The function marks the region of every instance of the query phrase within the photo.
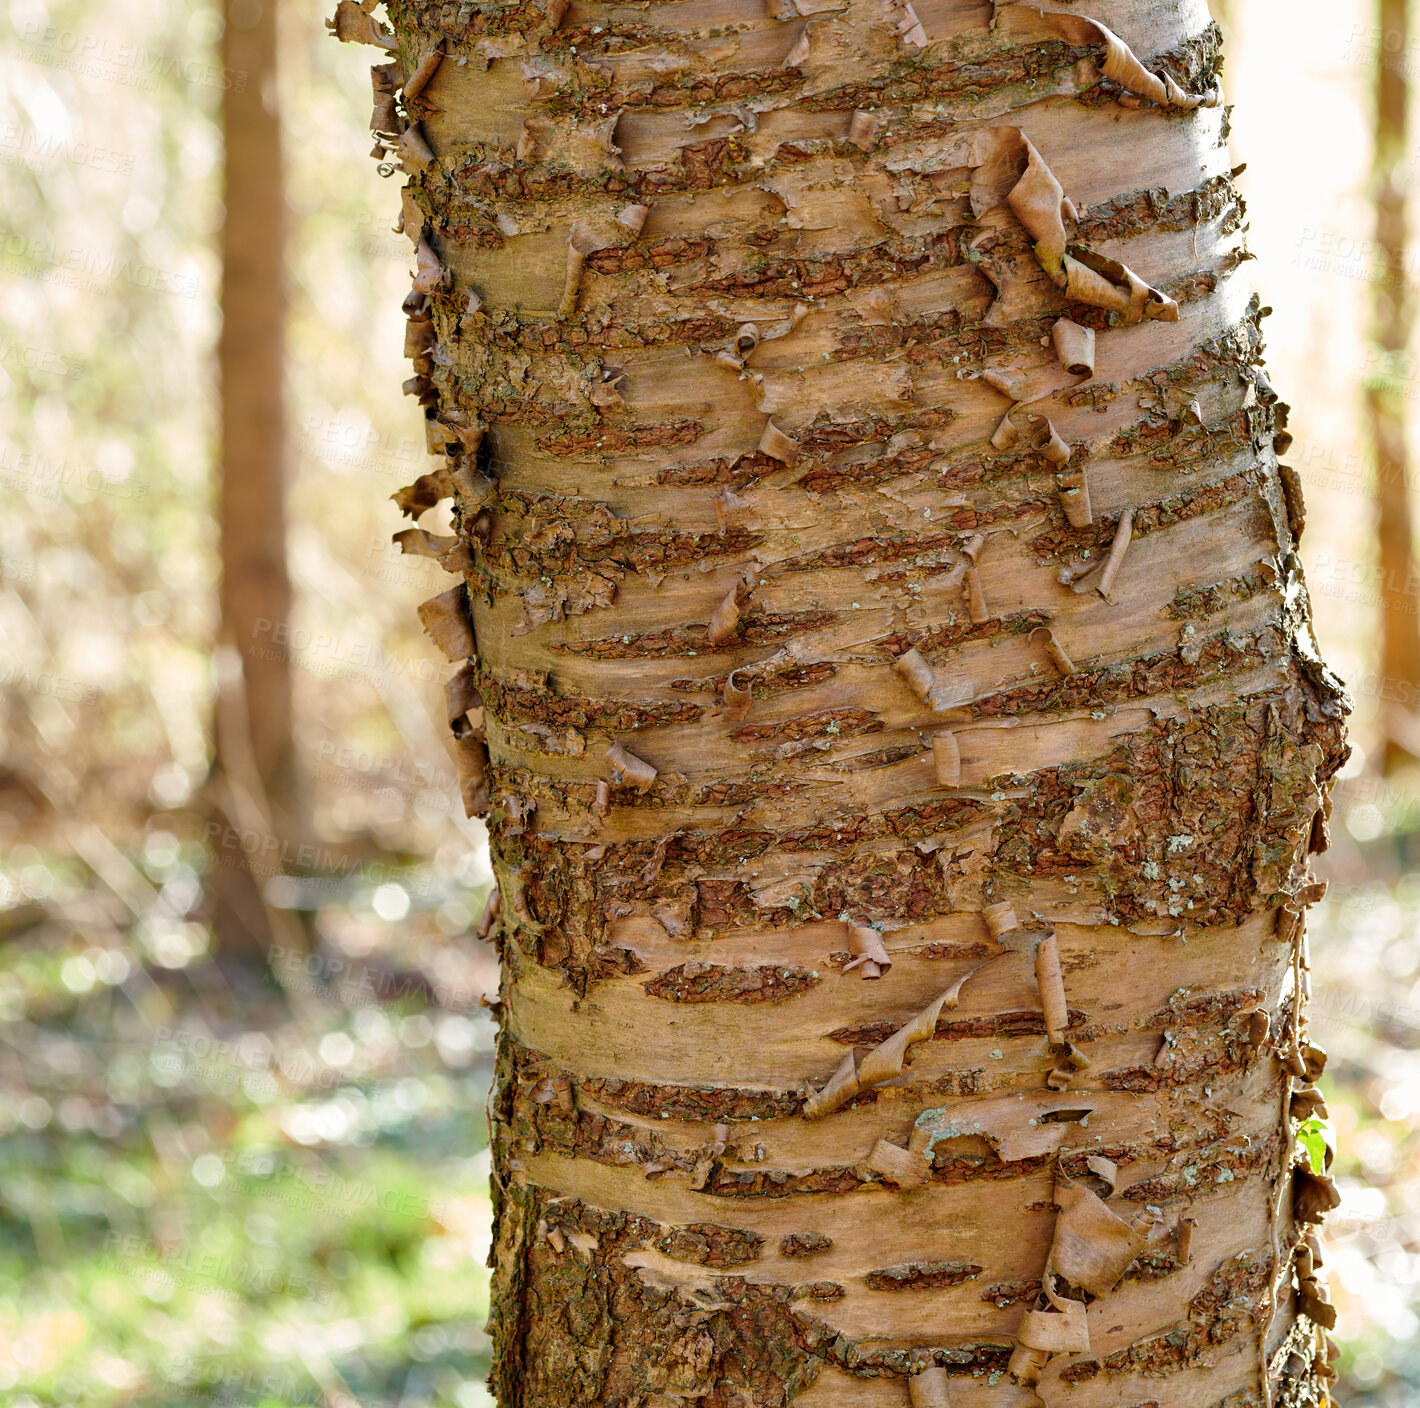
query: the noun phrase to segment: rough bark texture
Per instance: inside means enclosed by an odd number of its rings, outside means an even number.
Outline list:
[[[466,578],[423,614],[458,669],[449,698],[468,805],[487,810],[501,898],[487,920],[505,965],[493,1124],[497,1192],[492,1383],[500,1404],[840,1408],[1050,1404],[1239,1408],[1326,1403],[1326,1304],[1305,1235],[1333,1190],[1303,1166],[1288,1114],[1313,1109],[1318,1061],[1299,1014],[1310,854],[1326,847],[1326,784],[1344,756],[1342,695],[1315,655],[1296,545],[1301,503],[1273,448],[1283,411],[1261,371],[1261,314],[1240,276],[1243,213],[1228,170],[1216,37],[1203,4],[1105,0],[1058,16],[1007,4],[728,0],[488,5],[391,0],[398,68],[376,74],[376,126],[409,175],[403,222],[418,252],[409,347],[440,468],[401,497],[411,515],[453,493],[459,538],[402,535]],[[335,25],[380,40],[380,26],[349,3]]]

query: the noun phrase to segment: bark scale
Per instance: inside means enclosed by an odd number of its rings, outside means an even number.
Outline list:
[[[1317,657],[1296,547],[1301,499],[1274,446],[1285,412],[1261,372],[1261,311],[1237,271],[1245,256],[1205,4],[1099,0],[1087,14],[953,0],[695,0],[487,5],[391,0],[393,32],[348,0],[332,28],[395,49],[374,72],[380,150],[409,172],[402,217],[417,254],[408,345],[438,467],[398,497],[412,518],[452,494],[459,534],[401,533],[463,579],[422,613],[456,669],[448,700],[467,804],[488,814],[500,898],[485,920],[504,962],[493,1120],[496,1197],[493,1388],[501,1404],[841,1408],[1051,1404],[1253,1408],[1326,1404],[1328,1307],[1307,1237],[1334,1190],[1301,1163],[1291,1121],[1319,1108],[1302,1012],[1310,854],[1326,848],[1326,784],[1344,756],[1342,694]]]

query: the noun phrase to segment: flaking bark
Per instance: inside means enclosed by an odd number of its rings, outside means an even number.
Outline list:
[[[1300,1167],[1288,1109],[1315,1110],[1320,1054],[1305,1041],[1303,911],[1319,894],[1308,856],[1326,847],[1327,784],[1344,757],[1344,697],[1316,654],[1296,546],[1300,510],[1276,463],[1279,403],[1261,370],[1261,313],[1240,280],[1242,208],[1228,170],[1216,34],[1201,3],[1097,3],[1086,15],[959,0],[461,4],[390,0],[393,38],[349,0],[336,23],[396,49],[375,80],[381,151],[408,171],[403,223],[416,255],[412,382],[456,509],[475,647],[459,678],[458,746],[478,757],[502,905],[488,925],[504,963],[495,1087],[494,1393],[508,1408],[1028,1405],[1296,1408],[1327,1403],[1329,1313],[1307,1233],[1335,1192]]]

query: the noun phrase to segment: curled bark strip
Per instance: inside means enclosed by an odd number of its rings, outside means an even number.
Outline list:
[[[1034,1386],[1046,1364],[1056,1355],[1087,1353],[1090,1347],[1086,1307],[1084,1303],[1060,1297],[1051,1284],[1051,1277],[1048,1270],[1043,1282],[1051,1308],[1026,1310],[1017,1334],[1017,1345],[1008,1364],[1008,1371],[1019,1383]]]
[[[616,742],[607,749],[605,755],[611,762],[618,781],[624,781],[636,787],[639,792],[644,793],[650,788],[658,774],[657,769],[644,760],[627,751],[620,743]]]
[[[883,1181],[901,1189],[916,1189],[926,1185],[930,1177],[930,1168],[925,1159],[885,1139],[879,1139],[862,1167],[879,1177]]]
[[[959,380],[982,381],[1016,404],[1025,399],[1026,381],[1022,373],[1012,368],[989,368],[979,371],[960,370],[957,374]]]
[[[401,77],[401,71],[397,62],[371,66],[373,106],[369,129],[376,135],[396,135],[402,130],[403,122],[395,106],[395,96]]]
[[[1337,1316],[1326,1288],[1317,1275],[1320,1260],[1309,1243],[1304,1243],[1297,1248],[1295,1256],[1295,1266],[1298,1290],[1299,1308],[1303,1314],[1326,1329],[1334,1329]]]
[[[1065,197],[1058,180],[1027,137],[1021,134],[1018,138],[1026,160],[1024,172],[1007,195],[1006,203],[1033,239],[1037,260],[1058,286],[1062,281],[1066,242],[1063,208]]]
[[[1063,261],[1064,282],[1057,280],[1071,298],[1118,313],[1126,325],[1135,325],[1145,318],[1176,323],[1179,315],[1177,301],[1154,288],[1123,263],[1094,253],[1083,246],[1072,244]]]
[[[750,588],[743,580],[735,584],[718,605],[707,626],[707,639],[713,645],[720,645],[731,639],[736,633],[740,617],[741,607],[750,595]]]
[[[1132,537],[1133,511],[1126,508],[1122,514],[1114,536],[1108,556],[1101,572],[1097,587],[1101,596],[1112,602],[1111,594],[1115,579],[1122,564]]]
[[[977,533],[970,538],[962,545],[961,550],[973,563],[977,561],[987,541],[985,535]]]
[[[850,121],[847,141],[867,152],[872,147],[880,119],[876,113],[859,110],[854,112]]]
[[[758,444],[759,451],[770,457],[780,461],[787,467],[792,467],[797,463],[799,452],[798,443],[782,432],[771,419],[767,421]]]
[[[969,618],[975,624],[982,624],[992,619],[985,600],[978,569],[974,564],[966,571],[964,586],[967,597]]]
[[[569,242],[567,257],[564,289],[559,305],[557,315],[559,319],[566,320],[575,316],[579,302],[586,255]]]
[[[934,1366],[908,1377],[910,1408],[951,1408],[948,1376],[944,1367]]]
[[[1313,1173],[1309,1167],[1297,1166],[1292,1169],[1293,1183],[1293,1212],[1297,1221],[1310,1224],[1320,1222],[1326,1213],[1335,1209],[1340,1203],[1340,1194],[1333,1181],[1328,1175]]]
[[[1003,452],[1014,447],[1019,442],[1019,431],[1012,421],[1009,411],[998,424],[990,439],[991,446],[996,449]]]
[[[1062,366],[1072,375],[1093,376],[1095,364],[1095,333],[1093,329],[1082,326],[1067,318],[1061,318],[1052,327],[1052,340],[1057,356]]]
[[[432,317],[426,310],[419,314],[408,318],[406,325],[404,357],[417,360],[428,356],[437,341],[437,334]]]
[[[1048,1037],[1053,1045],[1061,1045],[1068,1022],[1068,1013],[1056,935],[1052,932],[1040,941],[1036,950],[1035,971]]]
[[[1082,245],[1067,245],[1065,218],[1072,210],[1057,179],[1026,136],[1016,134],[1026,159],[1024,172],[1005,198],[1007,204],[1033,239],[1036,259],[1055,284],[1076,301],[1118,312],[1128,325],[1146,318],[1177,322],[1179,305],[1174,300],[1150,286],[1120,262],[1093,253]]]
[[[436,73],[444,57],[442,46],[436,46],[425,53],[404,85],[404,97],[407,102],[416,99],[420,95]]]
[[[478,924],[477,931],[477,937],[481,940],[487,940],[498,918],[501,908],[501,890],[495,885],[491,891]]]
[[[400,158],[406,167],[425,172],[434,163],[435,155],[424,136],[419,124],[413,123],[400,135],[399,148]]]
[[[457,770],[461,796],[466,815],[470,818],[486,815],[491,807],[488,770],[489,758],[487,746],[481,734],[470,732],[457,740],[456,747]]]
[[[1221,91],[1216,85],[1200,95],[1184,90],[1168,73],[1156,73],[1146,68],[1129,45],[1101,22],[1085,17],[1038,11],[1035,7],[1011,5],[999,12],[1009,17],[1009,12],[1020,12],[1033,29],[1043,27],[1073,45],[1104,45],[1106,50],[1102,65],[1103,76],[1129,93],[1162,107],[1182,110],[1219,107],[1223,101]]]
[[[738,327],[731,344],[733,355],[742,361],[750,355],[758,345],[761,339],[760,331],[757,325],[750,321]]]
[[[752,681],[742,686],[735,683],[736,672],[732,671],[727,677],[722,692],[722,711],[725,719],[738,722],[747,717],[752,701]]]
[[[399,546],[402,554],[427,558],[442,564],[445,558],[458,547],[459,541],[456,536],[435,534],[418,527],[398,531],[391,536],[391,542]]]
[[[855,1052],[847,1056],[822,1090],[809,1094],[802,1112],[807,1119],[821,1118],[837,1110],[860,1093],[894,1079],[901,1075],[915,1045],[932,1037],[940,1013],[957,1005],[961,988],[978,969],[974,968],[964,974],[938,997],[919,1011],[891,1036],[861,1056]]]
[[[809,56],[810,47],[809,24],[803,24],[794,42],[783,61],[784,67],[791,68],[798,66]]]
[[[444,274],[443,265],[439,263],[439,258],[427,240],[421,239],[415,254],[415,280],[410,288],[418,294],[431,294],[443,281]]]
[[[1265,1044],[1270,1033],[1271,1025],[1270,1014],[1264,1009],[1258,1008],[1247,1014],[1247,1032],[1249,1044],[1255,1048],[1259,1048]]]
[[[1055,1053],[1055,1064],[1046,1077],[1046,1086],[1050,1091],[1061,1092],[1069,1088],[1077,1074],[1091,1065],[1090,1060],[1071,1042],[1065,1041],[1060,1043]]]
[[[961,785],[961,759],[959,743],[953,731],[943,731],[934,735],[932,741],[933,754],[938,783],[943,787],[956,788]]]
[[[1110,1159],[1097,1155],[1088,1155],[1085,1160],[1087,1168],[1106,1183],[1111,1197],[1115,1194],[1119,1180],[1119,1170],[1117,1165]]]
[[[422,475],[411,484],[396,491],[391,497],[406,516],[417,519],[426,511],[453,494],[453,485],[447,469],[439,469],[428,474]]]
[[[1063,510],[1070,525],[1077,528],[1089,526],[1093,521],[1093,515],[1086,470],[1082,468],[1057,476],[1057,486]]]
[[[477,684],[477,664],[471,660],[466,662],[448,678],[445,684],[445,710],[448,724],[457,737],[471,728],[475,729],[481,726],[481,714],[483,699]],[[468,714],[474,710],[480,710],[478,722],[469,721]]]
[[[895,26],[899,40],[908,48],[926,48],[930,41],[924,27],[910,0],[894,0],[891,6],[894,16]]]
[[[476,654],[473,624],[465,586],[460,584],[418,605],[418,614],[427,634],[450,661],[463,662]]]
[[[1002,935],[1020,928],[1020,922],[1013,905],[1009,902],[999,902],[982,909],[982,918],[992,939],[1000,941]]]
[[[1038,427],[1032,436],[1031,444],[1047,461],[1058,468],[1068,463],[1071,455],[1071,446],[1059,435],[1049,418],[1038,417]]]
[[[611,798],[610,784],[605,780],[599,780],[596,785],[591,809],[594,814],[600,817],[605,817],[610,810]]]
[[[892,960],[884,945],[881,933],[871,925],[854,921],[848,924],[848,941],[850,950],[855,956],[842,968],[844,973],[857,969],[861,969],[863,979],[878,979],[891,968]]]
[[[367,43],[389,50],[395,49],[395,37],[370,14],[366,13],[355,0],[339,0],[334,16],[326,21],[326,26],[333,36],[341,41]]]
[[[1044,650],[1059,673],[1063,676],[1069,676],[1075,672],[1075,665],[1050,628],[1042,626],[1034,629],[1029,638],[1032,644],[1037,643],[1038,638],[1042,638]]]
[[[894,667],[897,672],[909,685],[922,703],[929,702],[935,683],[935,677],[930,665],[917,649],[913,647],[898,657],[895,662]]]
[[[644,227],[650,212],[650,206],[643,204],[633,204],[625,207],[616,214],[616,220],[634,234],[639,234]]]
[[[1055,1200],[1060,1212],[1056,1224],[1048,1268],[1069,1283],[1097,1297],[1112,1290],[1148,1243],[1146,1235],[1114,1213],[1095,1193],[1062,1173],[1057,1175]]]

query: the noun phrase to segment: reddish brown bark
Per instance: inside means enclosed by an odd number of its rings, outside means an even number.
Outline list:
[[[504,8],[394,2],[395,68],[376,71],[376,127],[409,174],[403,219],[416,253],[409,347],[439,469],[411,504],[453,495],[464,585],[426,606],[426,626],[458,666],[449,706],[468,806],[488,815],[501,907],[488,925],[504,961],[493,1129],[497,1210],[493,1388],[504,1405],[742,1408],[1065,1404],[1086,1408],[1299,1408],[1326,1402],[1326,1307],[1306,1238],[1332,1188],[1298,1164],[1289,1106],[1320,1070],[1300,1013],[1310,853],[1326,846],[1325,785],[1344,755],[1341,693],[1316,657],[1296,547],[1301,505],[1275,461],[1280,407],[1261,370],[1261,311],[1239,282],[1242,216],[1228,165],[1214,30],[1201,3],[1099,3],[1088,16],[997,3],[560,3]],[[351,3],[336,29],[381,43],[382,28]]]

